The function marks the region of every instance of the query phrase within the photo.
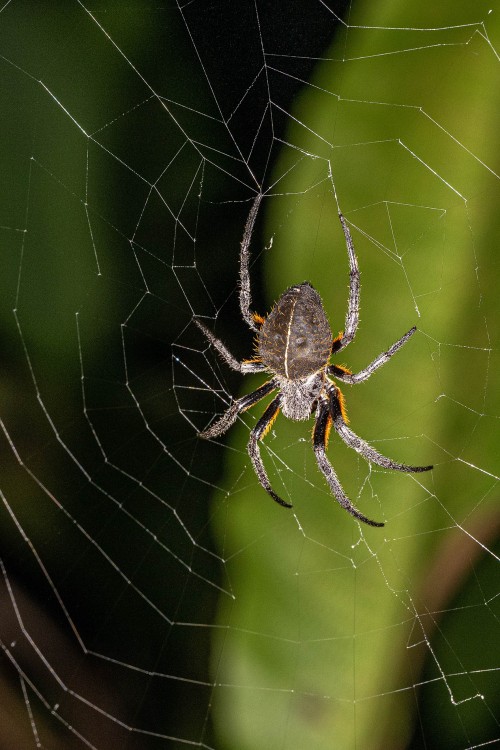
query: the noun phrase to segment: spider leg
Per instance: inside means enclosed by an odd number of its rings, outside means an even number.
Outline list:
[[[292,508],[291,504],[286,502],[279,497],[272,489],[263,463],[261,458],[258,441],[264,438],[278,414],[280,406],[281,400],[279,393],[268,406],[264,413],[250,433],[250,438],[247,449],[260,484],[273,499],[279,504],[287,508]]]
[[[199,433],[199,437],[208,439],[220,436],[228,430],[235,422],[239,414],[245,411],[263,398],[272,391],[276,389],[277,385],[273,378],[256,390],[234,401],[223,415],[207,429]]]
[[[326,445],[329,429],[332,422],[328,399],[322,397],[318,402],[316,420],[313,435],[314,450],[319,468],[325,477],[331,490],[339,504],[354,517],[370,526],[381,527],[385,524],[371,520],[365,516],[354,506],[346,495],[339,481],[335,471],[329,461],[326,455]]]
[[[339,351],[350,343],[354,339],[358,325],[359,319],[359,303],[360,277],[357,259],[352,239],[349,228],[342,214],[339,211],[339,217],[345,237],[348,254],[350,271],[349,293],[348,308],[345,321],[345,330],[334,341],[332,347],[332,353]]]
[[[431,470],[434,466],[412,466],[398,463],[386,457],[379,453],[371,446],[354,433],[347,425],[342,414],[342,404],[339,390],[335,385],[331,384],[327,390],[330,402],[330,412],[333,422],[333,426],[336,431],[344,442],[363,456],[367,461],[372,462],[385,468],[404,472],[417,473]]]
[[[359,372],[354,374],[346,371],[342,368],[335,365],[331,365],[327,367],[327,374],[335,377],[344,382],[351,384],[356,384],[364,381],[370,377],[376,370],[387,362],[411,337],[418,329],[414,326],[386,351],[382,353],[365,368]]]
[[[232,355],[224,344],[202,323],[198,319],[194,318],[194,321],[208,340],[218,352],[224,361],[233,369],[244,374],[260,372],[266,369],[262,363],[258,362],[240,362]]]
[[[240,259],[240,292],[239,296],[240,302],[240,307],[243,318],[247,324],[252,330],[257,332],[259,329],[258,322],[250,310],[251,300],[251,293],[249,267],[249,261],[250,257],[249,248],[254,227],[258,211],[263,195],[258,193],[253,202],[247,219],[241,244]]]

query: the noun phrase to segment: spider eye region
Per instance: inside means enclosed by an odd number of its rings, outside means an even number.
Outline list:
[[[268,368],[279,376],[293,380],[306,377],[325,367],[330,355],[332,344],[332,334],[319,293],[307,282],[288,289],[283,293],[265,320],[259,335],[258,349],[261,360]]]

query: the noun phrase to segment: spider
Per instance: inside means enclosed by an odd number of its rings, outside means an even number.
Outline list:
[[[353,341],[358,327],[360,278],[357,259],[348,225],[339,211],[339,217],[345,238],[350,266],[349,298],[344,331],[334,338],[319,294],[308,281],[290,287],[285,291],[265,318],[251,311],[251,298],[249,268],[249,248],[258,211],[263,196],[260,192],[254,200],[245,225],[240,254],[240,287],[239,298],[242,317],[251,330],[256,333],[256,358],[239,362],[219,339],[199,320],[194,321],[228,366],[243,374],[266,372],[272,377],[253,392],[233,401],[225,413],[198,436],[208,439],[215,438],[225,433],[241,414],[273,391],[278,391],[251,431],[247,449],[260,485],[275,501],[286,508],[293,507],[273,491],[260,454],[259,443],[271,429],[280,409],[285,417],[295,420],[306,420],[314,413],[313,445],[317,463],[336,499],[342,507],[358,520],[375,527],[382,527],[384,523],[370,520],[355,507],[346,495],[333,467],[325,454],[332,425],[343,441],[369,461],[388,469],[404,472],[422,472],[430,470],[433,466],[412,466],[398,463],[382,455],[349,428],[343,395],[333,378],[348,384],[357,384],[366,380],[392,357],[415,333],[416,327],[412,328],[386,351],[382,353],[360,372],[354,374],[346,367],[329,363],[331,355],[336,354]]]

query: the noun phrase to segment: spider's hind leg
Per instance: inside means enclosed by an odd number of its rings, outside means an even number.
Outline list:
[[[260,419],[252,430],[247,448],[256,474],[261,485],[272,498],[279,504],[287,508],[292,508],[291,504],[284,501],[276,494],[272,488],[260,454],[258,443],[259,440],[263,439],[271,427],[278,414],[280,406],[280,395],[278,394],[268,406]]]
[[[332,421],[328,401],[327,399],[321,398],[318,404],[318,408],[313,435],[314,450],[319,468],[325,477],[332,492],[336,500],[346,511],[359,520],[369,525],[376,527],[383,527],[384,523],[374,521],[366,517],[354,506],[346,495],[339,481],[335,471],[329,461],[326,455],[326,446],[328,434]]]
[[[372,462],[385,468],[402,472],[417,473],[428,471],[432,469],[433,465],[423,466],[415,466],[398,463],[387,457],[379,453],[371,446],[352,431],[347,425],[344,417],[342,397],[340,390],[332,383],[327,389],[330,405],[330,413],[334,428],[344,442],[363,456],[367,461]]]
[[[199,433],[199,437],[207,439],[218,437],[226,432],[235,422],[239,414],[245,411],[266,396],[273,390],[275,390],[277,386],[273,378],[259,388],[252,392],[234,401],[222,416],[207,429]]]

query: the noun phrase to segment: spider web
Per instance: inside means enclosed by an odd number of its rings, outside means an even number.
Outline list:
[[[2,295],[0,592],[2,747],[89,748],[472,748],[500,743],[498,566],[500,518],[498,500],[499,456],[498,165],[499,15],[488,3],[442,3],[435,9],[414,3],[221,3],[66,3],[42,8],[11,0],[0,11],[2,107]],[[291,423],[279,417],[261,449],[272,484],[294,510],[281,509],[260,489],[246,452],[247,434],[265,407],[253,407],[221,440],[202,442],[196,435],[237,396],[257,388],[264,378],[229,372],[192,322],[199,315],[239,359],[252,356],[252,338],[238,310],[238,248],[249,206],[260,186],[265,194],[252,241],[252,304],[262,315],[288,285],[308,279],[320,291],[335,334],[345,323],[349,265],[337,213],[340,207],[351,227],[361,270],[361,321],[355,342],[342,353],[342,363],[357,372],[416,323],[419,333],[364,385],[343,388],[353,431],[399,462],[436,465],[429,475],[399,475],[369,465],[332,435],[328,454],[351,500],[368,516],[387,522],[383,530],[360,526],[334,502],[313,460],[310,423]]]

